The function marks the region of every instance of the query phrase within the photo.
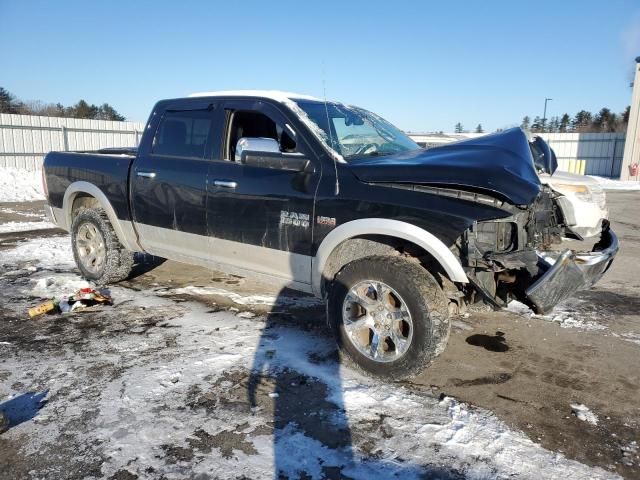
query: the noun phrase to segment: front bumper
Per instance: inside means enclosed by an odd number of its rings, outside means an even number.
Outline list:
[[[597,282],[609,268],[619,249],[619,244],[616,234],[609,229],[609,224],[606,220],[603,224],[601,239],[595,246],[593,251],[585,253],[576,253],[568,249],[560,254],[552,265],[547,259],[540,256],[540,265],[547,270],[530,286],[526,289],[525,294],[535,312],[540,314],[548,313],[556,304],[572,295],[576,291],[589,288]]]

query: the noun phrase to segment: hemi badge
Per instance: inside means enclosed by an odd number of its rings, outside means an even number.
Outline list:
[[[317,224],[322,225],[332,226],[336,226],[336,218],[332,217],[321,216],[317,216]]]

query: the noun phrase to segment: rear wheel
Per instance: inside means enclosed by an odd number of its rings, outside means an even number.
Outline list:
[[[81,210],[73,221],[71,230],[72,246],[75,261],[83,277],[99,284],[115,283],[128,277],[133,266],[134,254],[126,249],[121,245],[105,212],[101,209],[90,208]]]
[[[409,378],[422,371],[445,349],[450,329],[447,300],[440,286],[429,272],[415,262],[399,257],[377,256],[363,258],[350,263],[339,272],[332,285],[329,300],[329,315],[341,350],[359,367],[367,373],[394,380]]]

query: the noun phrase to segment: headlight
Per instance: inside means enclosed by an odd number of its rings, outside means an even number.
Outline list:
[[[587,202],[594,202],[592,192],[589,186],[585,185],[575,184],[552,184],[553,188],[561,193],[565,195],[572,195],[582,201]]]

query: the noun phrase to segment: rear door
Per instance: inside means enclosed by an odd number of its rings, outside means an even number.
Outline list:
[[[310,285],[312,232],[313,222],[314,196],[321,174],[321,168],[304,141],[299,136],[280,109],[262,100],[229,100],[224,103],[225,125],[222,147],[217,158],[210,164],[207,215],[213,260],[223,263],[227,263],[281,278],[286,281]],[[282,151],[303,153],[311,162],[310,168],[303,172],[299,172],[244,165],[234,158],[235,145],[241,137],[262,138],[274,138],[279,141]]]
[[[217,109],[215,103],[197,104],[189,101],[185,104],[169,104],[158,121],[152,142],[140,151],[131,174],[131,192],[133,216],[142,247],[149,253],[178,260],[190,260],[208,257],[206,242],[207,230],[207,175],[213,147],[219,148],[219,141],[214,133]]]

